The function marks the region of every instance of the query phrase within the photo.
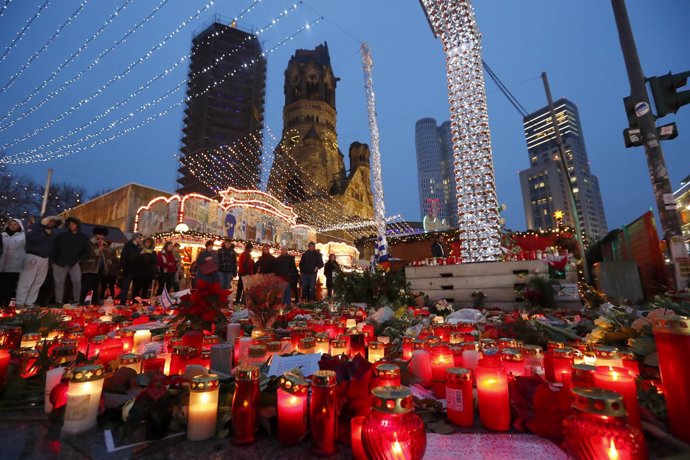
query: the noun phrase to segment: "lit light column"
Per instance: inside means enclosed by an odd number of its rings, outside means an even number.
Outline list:
[[[473,9],[469,0],[420,0],[435,35],[442,41],[446,58],[455,177],[458,206],[458,224],[462,246],[462,262],[496,261],[500,253],[500,232],[498,204],[496,194],[487,106],[481,54],[481,36],[475,18]]]
[[[379,145],[379,133],[376,115],[375,95],[373,87],[373,79],[372,75],[373,63],[370,50],[366,43],[362,43],[361,50],[368,106],[368,113],[371,141],[371,167],[374,177],[374,208],[375,214],[374,219],[377,230],[377,245],[378,249],[376,257],[379,262],[385,262],[387,259],[387,249],[385,207],[382,179],[381,164]]]

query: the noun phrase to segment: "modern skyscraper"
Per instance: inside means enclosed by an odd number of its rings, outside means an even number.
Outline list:
[[[424,118],[417,121],[415,125],[415,141],[417,161],[420,210],[422,220],[428,217],[446,221],[450,226],[457,227],[457,204],[455,190],[455,179],[453,173],[453,154],[450,121],[444,122],[438,127],[434,118]]]
[[[574,226],[568,198],[567,179],[563,171],[549,107],[548,106],[524,117],[523,121],[531,168],[519,172],[527,225],[531,229],[544,229],[555,228],[557,224],[554,214],[557,210],[564,212],[564,225]],[[606,235],[608,230],[597,177],[591,173],[578,111],[576,105],[563,98],[554,103],[559,129],[564,147],[569,176],[572,183],[576,206],[582,230],[591,239],[598,239]]]
[[[258,187],[260,177],[266,70],[266,61],[262,54],[261,46],[256,36],[230,25],[215,22],[193,38],[187,94],[189,99],[186,104],[181,152],[179,162],[178,193],[185,194],[194,192],[212,196],[230,186],[241,189],[253,189]]]
[[[334,76],[327,44],[323,43],[312,50],[298,49],[288,63],[285,73],[283,121],[282,140],[276,148],[268,183],[267,191],[284,202],[294,206],[295,211],[306,222],[321,226],[350,220],[371,220],[374,214],[370,175],[370,152],[367,144],[353,142],[349,148],[349,172],[345,169],[344,156],[339,148],[336,126],[336,86],[339,79]],[[333,210],[328,218],[315,212],[328,206]],[[338,202],[338,208],[332,205]]]

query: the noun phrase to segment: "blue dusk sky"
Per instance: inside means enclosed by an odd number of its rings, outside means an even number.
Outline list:
[[[231,19],[251,4],[251,0],[217,0],[207,9],[208,0],[48,0],[2,0],[0,18],[0,118],[0,149],[11,155],[36,150],[47,157],[67,153],[63,158],[11,167],[43,181],[48,168],[54,168],[54,180],[77,183],[92,192],[133,182],[174,192],[183,114],[184,85],[160,101],[161,97],[185,79],[188,62],[182,59],[190,50],[192,36],[212,21],[214,14]],[[339,77],[337,99],[339,143],[344,154],[352,141],[370,142],[359,42],[366,41],[372,49],[387,215],[400,214],[409,220],[419,220],[414,125],[417,118],[433,117],[440,123],[449,118],[444,58],[440,42],[433,37],[418,0],[306,0],[262,36],[264,49],[272,49],[285,37],[322,15],[325,19],[268,55],[265,120],[272,133],[279,137],[282,128],[283,72],[295,48],[311,48],[328,41],[334,73]],[[625,225],[655,205],[643,148],[625,149],[622,134],[627,122],[621,99],[630,91],[609,0],[477,0],[473,1],[483,38],[484,58],[530,113],[546,104],[539,73],[548,72],[554,98],[566,97],[578,105],[592,172],[599,177],[609,228]],[[686,0],[626,1],[644,71],[649,76],[690,70],[690,3]],[[487,78],[488,103],[499,202],[507,204],[506,219],[508,228],[525,229],[525,219],[517,172],[529,165],[520,115]],[[662,143],[674,190],[690,172],[690,107],[661,121],[678,123],[679,138]],[[263,0],[241,19],[241,27],[263,28],[294,1]],[[32,93],[123,4],[127,5],[99,36],[27,102],[6,115]],[[142,26],[93,66],[94,59],[161,4],[160,9]],[[104,113],[134,93],[142,85],[177,62],[179,66],[118,108]],[[205,9],[154,52],[148,53],[200,9]],[[79,14],[52,40],[45,51],[37,53],[82,4]],[[41,12],[18,41],[18,33],[43,5]],[[128,75],[105,84],[141,58]],[[77,109],[72,109],[103,86],[101,93]],[[113,140],[91,147],[92,143],[114,136]],[[60,147],[74,143],[79,151]],[[42,104],[53,90],[59,94]],[[65,87],[76,74],[81,78]],[[129,130],[150,117],[150,122]]]

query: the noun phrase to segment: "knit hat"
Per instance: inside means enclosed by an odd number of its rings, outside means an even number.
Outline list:
[[[107,227],[101,226],[95,226],[92,232],[95,235],[101,235],[106,236],[109,234],[109,230]]]
[[[133,232],[131,240],[133,241],[143,236],[143,234],[139,232]]]
[[[62,225],[64,221],[61,217],[57,216],[47,216],[43,218],[42,217],[41,224],[45,226],[46,226],[50,223],[49,222],[53,221],[55,222],[55,226],[58,227]]]

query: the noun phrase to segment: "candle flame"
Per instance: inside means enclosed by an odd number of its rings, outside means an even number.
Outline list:
[[[607,454],[609,459],[612,460],[617,460],[619,459],[619,455],[612,438],[610,441],[610,446],[607,450]]]

